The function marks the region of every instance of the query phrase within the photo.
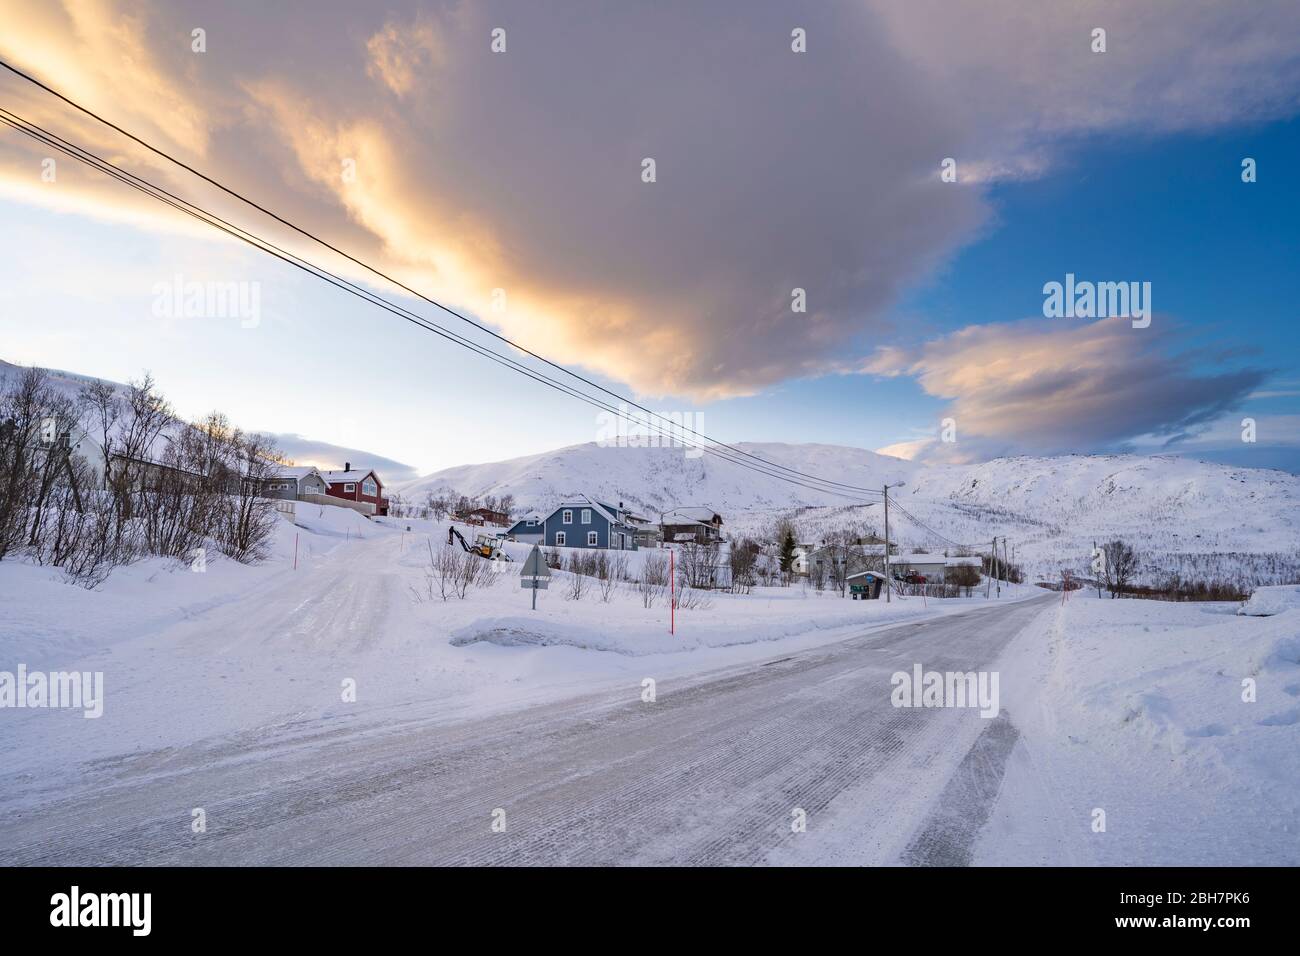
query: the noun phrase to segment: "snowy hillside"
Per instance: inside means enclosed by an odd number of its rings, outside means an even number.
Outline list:
[[[1143,579],[1153,582],[1173,572],[1190,579],[1222,578],[1254,583],[1278,583],[1300,572],[1300,477],[1273,470],[1240,468],[1172,456],[1147,457],[1126,455],[1004,458],[973,465],[925,465],[842,446],[741,443],[734,447],[776,464],[845,484],[869,488],[906,481],[891,497],[904,509],[891,512],[891,530],[905,544],[945,550],[954,542],[986,547],[994,535],[1009,537],[1017,559],[1032,576],[1055,578],[1061,568],[1085,570],[1094,542],[1121,536],[1141,551]],[[883,529],[883,510],[877,498],[860,500],[796,485],[712,456],[688,458],[684,449],[609,447],[591,443],[501,462],[456,467],[432,474],[396,489],[408,501],[419,503],[430,493],[453,491],[473,496],[513,494],[517,513],[546,509],[563,497],[582,491],[655,517],[662,511],[681,505],[708,505],[722,513],[728,533],[767,537],[779,516],[791,515],[803,539],[814,543],[840,527]]]
[[[513,494],[519,510],[540,509],[564,496],[585,491],[614,504],[620,501],[650,517],[682,505],[708,505],[728,514],[783,510],[805,505],[823,506],[853,500],[795,485],[710,455],[688,456],[689,449],[612,447],[590,443],[496,463],[461,466],[438,472],[396,489],[407,499],[419,502],[428,492],[454,491],[477,496]],[[906,479],[916,471],[912,463],[860,449],[828,445],[793,445],[769,443],[742,443],[733,447],[765,460],[811,474],[824,475],[842,483],[872,488]]]

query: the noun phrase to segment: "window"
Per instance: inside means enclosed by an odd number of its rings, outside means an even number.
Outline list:
[[[587,545],[590,547],[596,547],[598,543],[598,534],[595,530],[587,532]]]
[[[355,493],[355,483],[346,483],[344,486],[344,493]]]
[[[527,524],[528,527],[533,527],[537,525],[537,521],[534,519],[528,519]]]
[[[555,537],[555,545],[561,547],[566,545],[566,533],[562,531],[557,531]]]
[[[582,509],[581,514],[581,524],[587,525],[591,523],[591,509]]]
[[[367,478],[362,485],[362,490],[363,494],[373,497],[377,496],[377,486],[374,480]]]
[[[562,523],[567,524],[571,524],[573,521],[573,511],[567,509],[562,512]]]

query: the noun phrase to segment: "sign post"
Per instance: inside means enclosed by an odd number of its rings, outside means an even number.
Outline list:
[[[538,589],[548,589],[551,576],[551,570],[544,560],[539,546],[536,543],[523,565],[520,576],[521,587],[532,590],[532,609],[536,610],[536,594]]]

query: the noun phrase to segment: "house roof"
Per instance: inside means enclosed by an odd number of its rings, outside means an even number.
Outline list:
[[[616,516],[617,509],[598,501],[590,495],[581,495],[571,500],[563,501],[550,512],[548,517],[557,511],[567,508],[592,508],[604,517],[610,524],[626,526],[624,522],[618,520]]]
[[[360,470],[354,469],[349,471],[322,471],[321,474],[328,484],[334,484],[361,481],[369,476],[374,476],[377,483],[383,484],[371,469]]]
[[[710,524],[716,516],[721,523],[721,515],[709,507],[688,506],[674,509],[665,513],[662,520],[663,524],[681,524],[694,522]],[[671,520],[679,517],[687,520]]]
[[[318,473],[318,470],[312,466],[283,466],[277,468],[265,477],[271,480],[291,478],[299,480],[313,473]]]
[[[937,554],[916,552],[891,555],[890,560],[891,565],[898,564],[931,565],[945,565],[949,559],[945,558],[942,554]]]

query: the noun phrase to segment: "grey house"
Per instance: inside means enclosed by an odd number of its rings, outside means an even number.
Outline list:
[[[261,494],[265,497],[288,500],[304,500],[307,495],[327,495],[327,484],[324,478],[316,468],[308,466],[278,468],[262,482]]]
[[[636,528],[627,521],[627,513],[620,504],[617,508],[588,496],[578,496],[573,499],[563,502],[543,520],[542,544],[547,547],[562,547],[619,550],[637,550]]]
[[[544,517],[536,513],[531,513],[526,517],[514,523],[506,533],[508,537],[520,543],[533,544],[539,544],[543,542]]]

